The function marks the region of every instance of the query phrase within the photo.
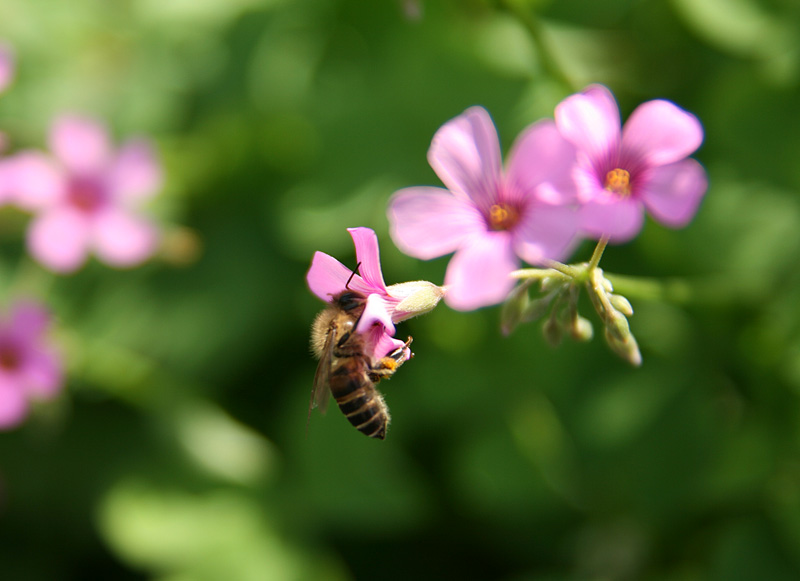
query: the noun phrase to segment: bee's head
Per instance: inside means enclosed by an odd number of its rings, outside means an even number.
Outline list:
[[[347,290],[333,298],[333,302],[339,306],[343,311],[350,311],[363,305],[365,298],[363,294],[356,291]]]

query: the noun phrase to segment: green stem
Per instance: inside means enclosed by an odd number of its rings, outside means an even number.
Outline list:
[[[609,240],[609,236],[603,236],[599,240],[597,245],[594,250],[587,267],[587,269],[590,273],[590,276],[593,276],[591,274],[598,266]]]
[[[509,274],[513,278],[521,280],[539,280],[552,277],[559,277],[563,279],[574,279],[575,267],[551,261],[547,263],[552,267],[545,269],[533,268],[519,269]]]
[[[553,260],[545,260],[544,262],[549,268],[547,272],[552,272],[557,273],[567,278],[576,279],[580,277],[583,271],[583,267],[564,264]]]

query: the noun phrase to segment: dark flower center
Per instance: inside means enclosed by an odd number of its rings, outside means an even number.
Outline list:
[[[514,206],[504,203],[502,204],[495,204],[490,207],[489,212],[489,225],[491,229],[495,231],[508,230],[512,229],[518,223],[520,216],[519,210]]]
[[[85,213],[92,213],[105,203],[106,197],[105,192],[103,187],[95,181],[83,178],[75,178],[69,186],[68,195],[69,202],[72,206]]]
[[[626,197],[631,194],[630,173],[626,169],[616,168],[608,172],[605,179],[605,189],[609,191],[617,194],[622,197]]]
[[[13,345],[5,344],[0,344],[0,369],[8,371],[14,371],[20,368],[21,361],[21,355],[18,349],[16,349]]]

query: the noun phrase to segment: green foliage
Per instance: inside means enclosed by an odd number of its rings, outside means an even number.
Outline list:
[[[0,297],[33,291],[52,305],[69,363],[68,388],[58,401],[39,407],[24,427],[0,436],[0,558],[3,579],[313,580],[382,579],[627,580],[796,579],[800,574],[800,277],[797,270],[800,226],[798,8],[789,0],[560,1],[364,2],[357,0],[119,0],[2,0],[0,36],[13,44],[19,57],[17,82],[0,99],[0,123],[14,149],[43,146],[49,120],[63,110],[106,118],[116,135],[149,134],[156,140],[167,167],[166,192],[150,208],[180,247],[136,271],[116,271],[96,263],[69,277],[53,278],[23,256],[24,218],[11,210],[0,213]],[[708,170],[711,188],[693,224],[676,232],[650,222],[637,241],[605,251],[603,271],[673,281],[664,294],[624,292],[636,313],[628,320],[645,360],[638,370],[612,356],[600,340],[549,347],[536,324],[522,324],[507,338],[500,333],[500,308],[460,314],[441,305],[431,314],[399,325],[398,336],[413,335],[415,357],[382,387],[394,418],[385,443],[365,439],[334,409],[305,422],[315,363],[308,352],[308,328],[321,303],[308,293],[303,276],[316,249],[355,265],[347,226],[370,226],[379,233],[386,282],[443,279],[446,259],[423,263],[401,255],[388,238],[385,203],[397,187],[438,183],[425,158],[435,129],[473,104],[491,111],[506,149],[521,128],[551,111],[561,97],[591,81],[612,87],[626,116],[642,100],[666,97],[700,117],[707,135],[698,157]],[[545,45],[537,43],[521,14],[533,17]],[[575,260],[587,260],[592,250],[584,245]],[[555,65],[573,87],[551,74]]]

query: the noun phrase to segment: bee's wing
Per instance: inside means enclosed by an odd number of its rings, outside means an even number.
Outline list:
[[[330,397],[330,388],[329,384],[331,364],[333,355],[333,348],[336,338],[336,326],[332,323],[326,339],[315,375],[309,407],[309,417],[313,408],[319,407],[321,413],[325,414]]]

